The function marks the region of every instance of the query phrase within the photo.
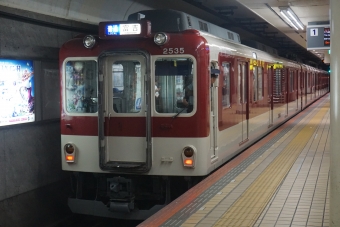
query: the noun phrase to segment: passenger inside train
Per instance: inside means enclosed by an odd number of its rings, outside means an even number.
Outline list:
[[[218,63],[216,62],[211,62],[211,87],[212,87],[218,77],[218,76],[220,72],[220,70],[218,68]]]
[[[212,87],[218,77],[218,74],[213,74],[212,72],[211,77],[211,87]]]
[[[187,109],[187,113],[188,113],[192,112],[193,108],[193,86],[191,81],[184,89],[185,91],[185,96],[183,98],[183,103],[184,105]]]

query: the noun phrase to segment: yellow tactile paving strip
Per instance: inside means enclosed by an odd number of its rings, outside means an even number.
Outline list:
[[[329,109],[329,104],[325,104],[318,112],[280,154],[262,173],[253,184],[250,185],[247,189],[232,206],[217,222],[214,226],[253,226],[282,181],[283,180],[301,152],[317,128],[322,119]]]
[[[254,162],[249,166],[230,183],[225,187],[216,195],[209,201],[203,206],[202,205],[201,209],[191,216],[186,222],[181,225],[183,227],[190,227],[194,226],[200,222],[207,214],[213,210],[216,212],[216,205],[220,203],[224,198],[247,177],[248,177],[250,173],[262,163],[272,152],[274,148],[270,148],[272,149],[269,149],[265,152]],[[222,206],[221,209],[222,212],[226,210],[228,208]]]
[[[297,160],[292,167],[284,181],[267,206],[253,227],[266,227],[270,226],[285,227],[293,226],[324,227],[329,226],[329,195],[327,191],[329,190],[329,162],[330,164],[329,149],[330,117],[328,111],[314,135],[312,136]]]
[[[280,154],[245,191],[235,202],[231,201],[230,204],[226,203],[220,203],[232,190],[256,168],[276,149],[279,144],[274,145],[261,156],[241,174],[236,177],[234,181],[229,184],[208,202],[198,211],[189,218],[186,222],[181,225],[183,227],[196,226],[201,220],[205,219],[209,224],[210,227],[214,220],[208,221],[206,215],[212,212],[220,217],[219,221],[215,222],[215,226],[253,226],[258,218],[289,171],[297,158],[317,128],[326,113],[329,109],[329,101],[318,112],[306,125],[299,133],[294,133],[292,130],[279,140],[284,140],[292,134],[296,134],[296,136],[285,148]],[[227,211],[222,217],[222,215],[227,209]]]

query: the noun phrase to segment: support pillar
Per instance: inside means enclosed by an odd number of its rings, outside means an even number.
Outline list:
[[[331,65],[330,86],[330,101],[331,105],[330,110],[331,133],[330,142],[330,208],[330,218],[329,222],[331,227],[340,227],[340,67],[340,44],[338,41],[340,37],[340,15],[339,11],[340,7],[340,0],[330,0],[330,17],[331,45],[330,44],[331,54],[331,60],[330,67]]]

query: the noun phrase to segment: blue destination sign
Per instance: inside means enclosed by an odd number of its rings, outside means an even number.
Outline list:
[[[130,35],[136,35],[141,34],[141,25],[137,23],[133,23],[135,24],[107,24],[105,28],[105,35],[110,36]]]

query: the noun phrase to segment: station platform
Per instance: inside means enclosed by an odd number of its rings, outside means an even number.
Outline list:
[[[240,226],[271,227],[305,226],[312,227],[324,227],[329,226],[329,177],[330,155],[330,118],[329,109],[330,105],[329,94],[322,98],[291,119],[225,165],[164,208],[140,224],[139,227],[163,226],[200,227],[208,227],[212,226],[225,227]]]

